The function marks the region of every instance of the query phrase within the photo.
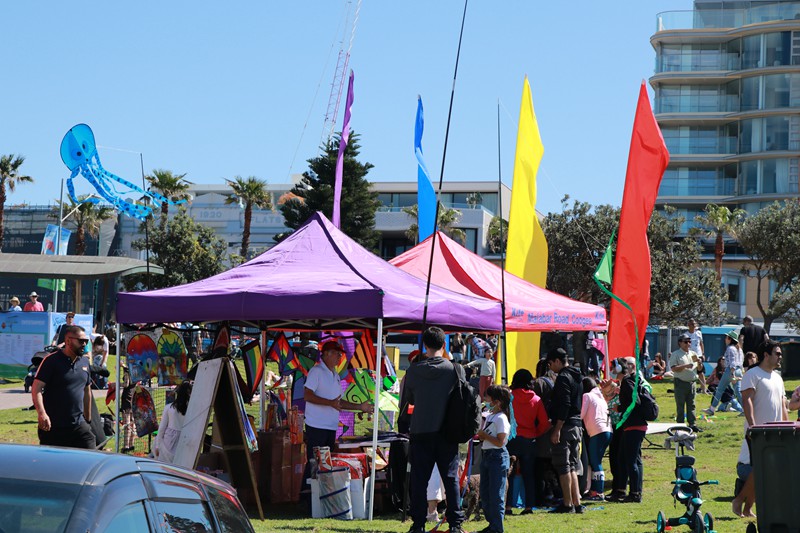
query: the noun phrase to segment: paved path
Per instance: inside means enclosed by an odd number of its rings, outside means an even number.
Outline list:
[[[0,410],[5,409],[25,408],[33,406],[32,405],[31,393],[25,393],[23,384],[20,380],[19,386],[10,388],[0,388]],[[93,390],[93,394],[95,398],[102,397],[104,398],[107,392],[106,390]]]

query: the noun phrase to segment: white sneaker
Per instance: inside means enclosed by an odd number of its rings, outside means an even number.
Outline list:
[[[712,416],[715,414],[715,410],[713,407],[709,407],[709,408],[703,410],[704,413],[710,416]]]
[[[439,517],[437,512],[433,512],[429,514],[428,514],[426,518],[428,522],[437,522],[439,521]]]

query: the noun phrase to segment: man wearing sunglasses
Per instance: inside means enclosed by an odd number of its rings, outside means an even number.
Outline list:
[[[41,445],[59,446],[91,449],[95,448],[96,441],[90,425],[92,400],[89,358],[83,357],[88,351],[89,338],[82,327],[71,325],[64,328],[65,340],[62,348],[46,357],[40,365],[33,383],[32,394],[33,403],[38,415],[38,434]]]
[[[691,336],[685,333],[678,337],[678,349],[671,353],[669,357],[669,364],[674,376],[674,393],[677,411],[676,420],[678,424],[684,424],[684,413],[690,427],[695,431],[699,431],[696,425],[695,400],[696,394],[697,369],[699,357],[691,348]]]

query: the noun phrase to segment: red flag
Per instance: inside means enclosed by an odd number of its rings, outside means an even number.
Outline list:
[[[608,350],[611,359],[634,355],[636,343],[642,344],[649,317],[650,302],[651,264],[647,230],[662,177],[669,161],[669,155],[660,130],[652,111],[644,82],[642,82],[633,129],[619,226],[612,292],[630,305],[635,313],[638,339],[634,336],[634,326],[632,314],[615,300],[611,303]]]

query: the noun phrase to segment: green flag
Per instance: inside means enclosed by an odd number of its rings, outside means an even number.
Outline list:
[[[612,283],[613,270],[611,241],[609,244],[594,274],[594,279],[605,283],[610,286]],[[612,242],[613,240],[613,234],[612,236]]]

